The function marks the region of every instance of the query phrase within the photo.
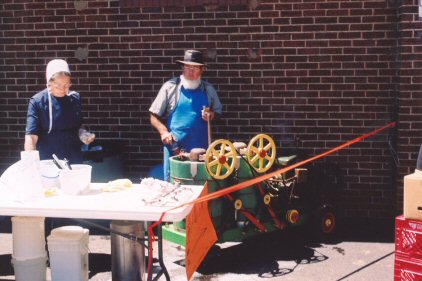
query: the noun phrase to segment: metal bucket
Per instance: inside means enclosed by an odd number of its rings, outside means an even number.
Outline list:
[[[144,224],[140,222],[126,221],[113,221],[109,224],[112,231],[111,236],[111,249],[112,271],[112,281],[135,281],[146,280],[145,275],[145,253],[144,244],[129,239],[115,233],[113,232],[118,232],[126,234],[130,234],[139,238],[145,238],[145,233]]]
[[[218,183],[211,178],[206,169],[204,162],[185,160],[181,160],[176,156],[170,157],[170,178],[172,182],[178,182],[184,185],[204,185],[208,181],[209,194],[210,193],[225,187],[226,180],[219,180]],[[225,202],[224,199],[219,198],[209,202],[209,212],[216,229],[220,229],[223,215]],[[174,223],[175,228],[180,231],[185,231],[185,221]]]

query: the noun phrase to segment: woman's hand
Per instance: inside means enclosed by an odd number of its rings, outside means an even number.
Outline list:
[[[86,130],[81,128],[80,130],[79,128],[79,139],[86,145],[88,145],[94,141],[96,136],[95,135],[95,134],[90,132]]]

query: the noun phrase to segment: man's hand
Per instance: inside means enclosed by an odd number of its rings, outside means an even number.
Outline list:
[[[169,132],[168,132],[161,134],[161,139],[163,143],[163,144],[168,145],[172,145],[173,143],[173,142],[177,141],[173,135]]]
[[[204,105],[202,112],[201,110],[202,118],[203,120],[207,122],[208,122],[214,119],[215,113],[212,111],[211,111],[209,107],[205,107]]]

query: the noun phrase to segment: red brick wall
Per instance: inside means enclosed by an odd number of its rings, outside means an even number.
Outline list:
[[[387,217],[401,211],[402,177],[414,170],[418,150],[421,143],[421,22],[417,17],[417,0],[397,1],[376,0],[372,1],[292,1],[276,0],[239,2],[234,5],[217,4],[161,7],[123,8],[124,1],[73,1],[11,0],[0,4],[1,35],[0,52],[1,71],[0,102],[0,171],[18,159],[23,144],[27,99],[45,86],[44,70],[47,61],[55,57],[67,59],[73,71],[74,89],[82,93],[87,122],[100,140],[120,140],[124,149],[124,163],[129,177],[137,179],[146,175],[151,167],[161,161],[161,148],[158,135],[149,124],[148,109],[162,83],[170,77],[180,75],[180,69],[174,62],[182,57],[184,49],[193,48],[206,52],[208,68],[203,77],[216,85],[224,107],[224,117],[213,125],[213,137],[248,142],[256,134],[265,133],[274,138],[280,155],[298,139],[308,155],[315,155],[388,123],[393,118],[398,118],[399,124],[396,131],[382,133],[322,160],[337,163],[344,172],[345,183],[338,203],[343,207],[346,216],[367,217]],[[396,168],[391,156],[389,140],[400,161]]]
[[[400,34],[399,42],[400,50],[397,67],[399,74],[396,86],[399,92],[398,109],[399,107],[398,119],[399,121],[397,142],[398,148],[398,157],[400,161],[397,172],[397,196],[396,200],[399,211],[403,204],[403,176],[414,172],[419,149],[422,144],[422,39],[422,19],[418,15],[418,1],[403,1],[403,4],[397,9],[400,20],[398,27]]]

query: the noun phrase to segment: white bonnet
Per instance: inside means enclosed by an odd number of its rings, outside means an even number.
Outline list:
[[[54,74],[61,72],[66,72],[70,74],[70,70],[68,65],[66,61],[61,59],[53,59],[55,60],[51,60],[47,65],[46,70],[46,78],[47,82],[50,81],[50,80]]]

